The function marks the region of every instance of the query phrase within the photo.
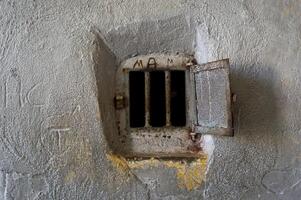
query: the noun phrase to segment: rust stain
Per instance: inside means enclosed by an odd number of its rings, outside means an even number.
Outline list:
[[[161,166],[172,169],[176,169],[176,176],[178,183],[179,187],[190,191],[199,187],[205,179],[206,168],[208,161],[206,156],[204,157],[198,158],[191,160],[161,160],[153,158],[141,160],[128,160],[121,156],[112,154],[108,154],[107,157],[112,163],[120,172],[127,173],[131,172],[131,170],[136,169],[155,168]]]

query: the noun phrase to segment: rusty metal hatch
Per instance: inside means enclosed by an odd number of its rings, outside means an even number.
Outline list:
[[[192,70],[196,70],[196,64],[193,57],[189,55],[179,54],[150,54],[131,58],[123,62],[118,69],[116,79],[116,90],[115,103],[117,123],[118,138],[114,139],[115,143],[115,152],[127,157],[199,157],[203,155],[201,148],[201,134],[195,134],[201,129],[198,123],[198,112],[197,108],[200,107],[196,101],[196,83],[196,77]],[[182,93],[181,100],[178,100],[178,104],[173,104],[173,91],[177,90],[172,86],[179,87],[184,87],[184,94],[182,88]],[[157,101],[153,102],[153,96],[156,96]],[[156,110],[155,106],[161,107]],[[153,113],[157,111],[157,116]]]

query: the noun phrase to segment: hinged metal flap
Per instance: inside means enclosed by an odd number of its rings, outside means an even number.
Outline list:
[[[192,84],[194,90],[195,108],[195,118],[193,124],[194,132],[199,133],[205,134],[228,135],[233,135],[232,127],[231,104],[231,97],[229,79],[229,59],[225,59],[200,65],[195,65],[190,68]]]

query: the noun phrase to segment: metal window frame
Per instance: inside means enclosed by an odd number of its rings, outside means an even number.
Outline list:
[[[196,79],[196,73],[206,73],[206,77],[209,77],[208,73],[211,73],[217,71],[223,71],[223,77],[225,78],[224,87],[225,98],[221,99],[220,104],[225,104],[225,109],[223,109],[224,118],[225,122],[222,124],[217,124],[208,126],[201,125],[198,119],[198,114],[197,105],[194,106],[195,109],[192,111],[194,112],[192,122],[193,120],[192,131],[198,134],[208,134],[222,136],[234,136],[232,113],[231,107],[232,103],[230,86],[229,75],[229,69],[230,65],[229,63],[229,59],[223,59],[219,60],[197,65],[197,64],[190,67],[190,76],[191,80],[192,88],[196,88],[192,95],[192,97],[197,104],[198,101],[196,97],[197,93],[196,81],[201,81]],[[207,84],[210,92],[210,84],[208,78]],[[211,90],[211,92],[216,92],[215,90]],[[210,94],[208,96],[210,99]],[[218,114],[221,115],[221,113]]]
[[[200,148],[200,138],[196,139],[191,136],[193,122],[192,121],[195,113],[193,110],[195,106],[191,95],[193,95],[191,84],[189,67],[193,65],[193,56],[182,54],[151,54],[149,55],[143,55],[130,58],[121,63],[121,64],[117,71],[116,80],[116,96],[122,97],[125,102],[121,104],[123,108],[116,109],[117,127],[118,134],[117,145],[117,152],[127,157],[199,157],[204,154]],[[176,127],[168,126],[157,128],[149,126],[149,108],[146,108],[146,123],[144,128],[130,128],[129,121],[129,84],[129,76],[128,75],[130,71],[145,71],[145,86],[147,91],[149,91],[149,71],[153,71],[156,70],[160,70],[165,71],[166,80],[168,80],[165,86],[167,98],[169,99],[168,85],[169,77],[169,70],[185,70],[186,104],[186,127]],[[145,92],[145,105],[148,105],[149,95]],[[169,112],[171,111],[167,109],[167,123],[170,118]],[[166,104],[169,108],[170,101],[166,99]]]

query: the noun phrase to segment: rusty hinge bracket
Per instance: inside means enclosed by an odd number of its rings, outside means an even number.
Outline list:
[[[196,65],[197,63],[196,59],[194,58],[190,60],[186,63],[186,68],[189,68]]]
[[[114,99],[114,104],[116,109],[122,109],[126,107],[126,99],[124,95],[116,95]]]

